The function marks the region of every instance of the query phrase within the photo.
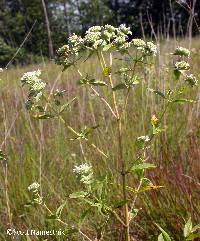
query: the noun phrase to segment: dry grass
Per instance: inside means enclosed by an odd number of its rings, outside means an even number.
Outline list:
[[[40,170],[42,174],[43,193],[51,207],[54,208],[72,192],[78,188],[76,181],[72,174],[73,163],[80,163],[86,158],[92,161],[96,168],[101,173],[106,169],[109,175],[113,175],[113,171],[116,167],[115,156],[116,142],[113,138],[116,131],[108,112],[99,100],[89,95],[88,91],[76,86],[78,74],[71,70],[60,75],[61,68],[52,63],[43,63],[39,65],[32,65],[25,67],[14,67],[6,71],[1,75],[0,88],[1,105],[0,110],[0,139],[2,146],[8,157],[7,180],[7,189],[5,183],[5,163],[2,163],[0,182],[0,235],[1,240],[10,240],[6,234],[6,230],[10,221],[15,228],[24,230],[32,228],[39,229],[58,227],[56,223],[46,222],[44,212],[39,209],[30,209],[24,206],[28,200],[27,186],[35,180],[39,180]],[[154,144],[153,150],[150,154],[152,160],[159,167],[148,174],[155,184],[166,186],[161,190],[148,192],[138,200],[138,207],[143,206],[142,210],[131,230],[137,240],[149,241],[156,240],[156,229],[153,222],[159,223],[173,234],[176,239],[182,241],[181,233],[184,220],[191,214],[194,220],[198,221],[200,210],[199,200],[200,190],[200,151],[199,147],[200,139],[200,126],[199,122],[200,112],[199,101],[197,104],[174,106],[164,120],[166,131]],[[69,141],[73,136],[56,120],[38,122],[30,117],[24,107],[25,95],[21,87],[19,80],[23,73],[38,68],[42,69],[43,77],[50,89],[54,84],[56,88],[67,90],[67,98],[78,97],[65,117],[74,129],[78,130],[85,125],[89,126],[99,124],[100,127],[92,138],[95,143],[107,153],[112,147],[113,155],[107,160],[85,143],[80,147],[80,143]],[[144,86],[155,87],[164,90],[174,85],[171,73],[164,71],[166,64],[170,59],[170,55],[161,54],[166,51],[171,52],[170,43],[164,43],[162,47],[162,51],[156,68],[149,68],[148,73],[141,69],[142,81],[141,85],[131,93],[126,120],[129,124],[126,131],[125,150],[126,157],[129,162],[133,161],[135,148],[134,143],[135,138],[145,133],[149,126],[149,121],[152,114],[157,113],[163,104],[161,99],[152,95],[147,96]],[[192,71],[200,78],[200,50],[199,39],[193,39],[193,56],[191,61]],[[100,69],[95,58],[81,67],[83,72],[96,72],[97,78],[100,74]],[[63,217],[72,222],[78,218],[69,210],[75,206],[70,200]],[[199,99],[199,90],[194,90],[190,99]],[[113,231],[117,233],[121,229],[113,222]],[[117,199],[119,194],[116,189],[116,194],[113,198]],[[123,91],[118,98],[124,98]],[[11,213],[10,220],[8,213],[9,207]],[[79,211],[83,207],[76,207]],[[103,137],[102,133],[107,133]],[[8,194],[6,199],[6,189]]]

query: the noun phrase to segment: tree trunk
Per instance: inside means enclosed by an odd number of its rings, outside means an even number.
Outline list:
[[[189,12],[190,14],[188,22],[187,29],[188,34],[187,34],[189,38],[189,49],[191,48],[192,42],[192,37],[193,23],[194,19],[195,11],[196,0],[193,0],[192,3],[192,7],[191,7]]]
[[[53,46],[51,35],[50,24],[48,16],[47,11],[46,5],[44,0],[40,0],[42,1],[43,9],[45,17],[46,26],[48,35],[48,42],[49,54],[49,58],[52,59],[54,57]]]
[[[64,13],[66,28],[67,32],[70,37],[71,34],[71,28],[69,20],[69,16],[67,6],[67,2],[68,1],[64,0],[63,4],[64,8]]]

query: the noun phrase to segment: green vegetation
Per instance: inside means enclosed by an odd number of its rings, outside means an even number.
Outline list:
[[[199,116],[198,89],[196,82],[200,76],[198,66],[200,59],[198,38],[193,40],[193,49],[190,57],[188,51],[182,48],[176,49],[173,57],[174,48],[168,43],[162,43],[158,57],[154,58],[143,55],[147,49],[147,43],[133,39],[129,53],[123,44],[114,46],[108,42],[103,48],[104,61],[95,54],[90,55],[84,48],[82,41],[74,42],[72,38],[71,42],[73,49],[66,51],[66,46],[60,49],[58,63],[62,64],[66,71],[52,63],[44,63],[21,68],[15,67],[1,73],[0,92],[2,102],[1,109],[0,136],[2,140],[0,158],[2,165],[0,180],[2,189],[0,206],[1,210],[0,237],[4,240],[11,240],[6,231],[8,224],[18,230],[34,229],[39,230],[64,230],[68,237],[38,237],[38,240],[80,240],[85,235],[94,239],[100,240],[103,231],[103,241],[125,240],[123,223],[127,214],[122,211],[124,206],[130,208],[130,202],[134,201],[129,232],[130,237],[136,240],[181,240],[199,240],[197,239],[186,239],[198,233],[198,226],[192,227],[190,216],[194,223],[199,223],[199,148],[199,124],[197,120]],[[119,149],[117,129],[118,118],[113,99],[114,92],[119,110],[123,110],[124,102],[127,110],[123,117],[123,157],[133,173],[126,181],[126,198],[121,194],[125,190],[121,181],[121,167],[118,163]],[[136,54],[138,46],[143,57],[142,62],[137,64],[132,83],[125,71],[141,58]],[[19,80],[23,76],[22,81],[28,87],[29,95],[26,104],[29,114],[24,105],[27,95]],[[97,96],[95,91],[91,94],[92,89],[100,92],[113,111]],[[87,47],[93,51],[103,47],[95,45],[96,41]],[[138,157],[145,154],[145,161],[136,163]],[[88,60],[81,62],[77,57],[81,55]],[[100,203],[94,200],[99,194],[102,198]],[[113,84],[109,88],[109,80],[111,72]],[[29,240],[33,237],[20,237],[20,240]],[[69,54],[68,59],[72,62],[65,62],[65,54]],[[109,52],[118,50],[111,58]],[[26,71],[41,70],[24,75]],[[157,135],[151,143],[151,135]],[[164,113],[169,102],[171,107]],[[138,57],[129,59],[129,55]],[[188,73],[188,63],[191,69]],[[79,198],[81,202],[74,201]],[[154,45],[150,45],[154,51]],[[174,95],[180,95],[176,99]]]

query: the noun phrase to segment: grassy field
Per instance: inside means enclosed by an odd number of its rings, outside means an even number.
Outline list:
[[[0,176],[0,240],[12,240],[5,232],[10,224],[17,230],[38,229],[59,229],[60,225],[53,221],[46,219],[47,213],[38,207],[33,209],[25,206],[29,200],[28,185],[35,181],[41,180],[43,195],[52,209],[58,207],[61,201],[65,200],[69,194],[80,188],[72,172],[73,166],[82,162],[86,159],[91,161],[100,174],[107,170],[107,175],[112,176],[116,168],[115,155],[117,146],[116,135],[116,127],[113,123],[106,108],[99,99],[89,94],[89,90],[75,85],[79,77],[75,71],[70,69],[61,74],[61,68],[53,63],[43,63],[37,65],[31,65],[24,67],[12,67],[1,74],[0,79],[0,145],[8,157],[8,162],[1,163]],[[164,186],[162,189],[146,192],[138,197],[137,204],[138,208],[142,208],[132,225],[130,233],[137,241],[155,241],[159,232],[154,223],[158,223],[178,241],[183,241],[182,229],[186,220],[191,216],[194,223],[198,223],[200,215],[200,203],[199,199],[200,191],[200,113],[199,102],[194,104],[174,105],[164,119],[164,124],[166,131],[153,143],[153,147],[149,154],[150,158],[149,162],[155,163],[158,167],[148,172],[148,176],[154,184]],[[159,112],[163,105],[163,100],[158,96],[147,94],[146,87],[164,90],[175,86],[171,73],[164,70],[170,64],[173,41],[162,43],[156,67],[140,70],[143,77],[140,85],[131,92],[126,119],[127,123],[125,148],[124,153],[129,163],[135,159],[135,139],[139,136],[144,135],[149,127],[150,120],[152,115]],[[78,96],[65,116],[65,120],[77,131],[83,126],[99,126],[91,140],[106,153],[112,152],[107,159],[95,150],[89,147],[88,143],[69,140],[74,137],[58,120],[36,120],[29,115],[24,106],[26,95],[21,86],[20,79],[25,71],[42,69],[42,77],[50,88],[66,89],[68,99]],[[83,206],[79,206],[72,200],[68,200],[66,207],[62,214],[63,219],[73,223],[77,220],[77,215],[81,214]],[[193,73],[200,79],[200,49],[199,38],[193,40],[192,56],[190,60]],[[80,69],[84,72],[95,72],[97,77],[101,75],[100,66],[95,58],[90,60]],[[111,230],[112,236],[104,241],[118,240],[121,228],[118,222],[112,220]],[[92,221],[88,219],[83,229],[92,234],[98,229],[95,213]],[[200,99],[198,88],[190,92],[190,99]],[[120,199],[116,184],[116,191],[110,199]],[[124,100],[124,91],[118,93],[118,101]],[[29,240],[28,237],[14,237],[15,240]],[[73,209],[79,210],[76,215],[69,211]],[[46,240],[66,240],[62,237]],[[134,177],[129,181],[130,186],[135,182]],[[68,240],[82,240],[72,236]],[[182,45],[187,47],[187,41],[182,41]],[[36,238],[30,240],[45,240]]]

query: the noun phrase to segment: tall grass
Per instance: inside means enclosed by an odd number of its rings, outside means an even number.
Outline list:
[[[97,99],[88,94],[88,90],[77,88],[76,81],[79,77],[77,73],[72,70],[61,74],[61,69],[53,64],[44,62],[39,65],[32,65],[25,67],[13,67],[1,74],[0,89],[1,106],[0,111],[0,138],[2,146],[8,157],[7,163],[2,163],[0,181],[0,240],[10,240],[6,233],[9,222],[17,229],[21,230],[32,229],[59,228],[57,224],[45,218],[46,213],[38,209],[31,210],[25,205],[29,200],[27,193],[27,186],[35,180],[41,179],[43,186],[42,192],[46,196],[51,208],[57,208],[60,201],[64,201],[67,195],[78,188],[78,184],[72,173],[74,163],[79,163],[88,157],[102,174],[107,169],[108,175],[112,175],[116,165],[112,156],[108,161],[85,143],[69,141],[73,136],[56,120],[40,121],[39,127],[36,120],[32,119],[24,109],[25,94],[20,85],[19,80],[24,72],[39,68],[43,71],[43,79],[52,87],[66,89],[68,99],[78,96],[78,100],[74,102],[70,111],[65,117],[74,129],[79,129],[84,125],[100,125],[92,141],[106,152],[117,149],[117,140],[113,141],[116,129],[112,122],[108,117],[108,111]],[[137,240],[155,240],[156,229],[154,222],[158,223],[172,234],[178,240],[182,241],[182,228],[187,218],[191,215],[194,221],[199,221],[200,205],[199,200],[200,188],[200,151],[199,147],[200,129],[199,118],[199,103],[173,107],[164,120],[167,133],[161,135],[154,144],[153,152],[149,153],[151,161],[157,164],[158,168],[148,172],[148,176],[156,184],[165,186],[161,189],[142,194],[136,202],[143,207],[132,226],[130,231]],[[142,68],[140,73],[143,77],[141,86],[131,93],[128,108],[127,122],[131,124],[126,129],[125,153],[127,160],[133,160],[134,140],[148,129],[151,116],[161,108],[162,102],[158,96],[148,95],[145,99],[146,93],[142,85],[146,85],[152,88],[164,89],[173,84],[172,74],[163,71],[170,60],[171,55],[164,55],[166,48],[170,53],[170,42],[161,44],[161,50],[157,67],[153,67],[146,73]],[[200,78],[200,54],[199,39],[193,39],[193,46],[192,71]],[[97,59],[93,58],[85,65],[79,68],[84,72],[91,73],[95,72],[97,77],[102,74]],[[118,222],[112,224],[115,236],[113,240],[119,237],[120,229]],[[66,210],[62,215],[67,216],[69,220],[76,221],[78,216]],[[191,95],[191,99],[199,99],[199,90],[195,89]],[[88,219],[85,229],[92,232],[89,228],[93,221]],[[24,237],[14,237],[18,240],[28,240]],[[102,138],[101,134],[104,130],[107,134]],[[82,207],[76,207],[81,213]],[[69,203],[73,208],[73,200]],[[53,240],[64,240],[59,238]],[[113,199],[118,198],[113,195]]]

